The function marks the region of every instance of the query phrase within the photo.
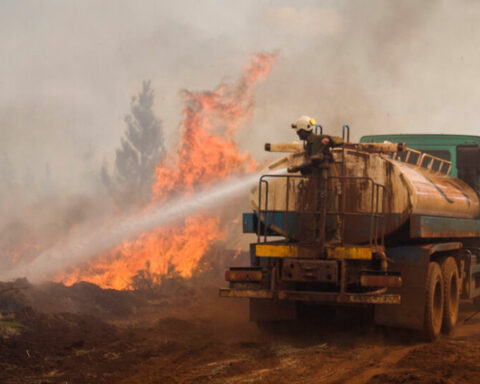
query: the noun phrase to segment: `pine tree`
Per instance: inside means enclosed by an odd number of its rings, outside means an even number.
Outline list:
[[[101,176],[103,181],[109,191],[117,202],[122,205],[129,205],[149,201],[151,197],[151,191],[154,178],[154,170],[158,163],[164,155],[165,151],[162,122],[156,117],[153,111],[154,95],[150,81],[144,81],[142,90],[137,97],[133,97],[130,104],[130,114],[125,117],[126,128],[119,147],[116,152],[113,178],[109,173],[105,164],[102,169]]]

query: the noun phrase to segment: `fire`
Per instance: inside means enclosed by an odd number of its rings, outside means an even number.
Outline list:
[[[181,91],[185,106],[183,110],[184,120],[180,127],[182,133],[179,150],[168,159],[166,165],[160,165],[156,170],[156,182],[153,188],[155,199],[163,199],[169,197],[170,193],[175,190],[186,191],[192,191],[197,185],[205,185],[225,178],[233,173],[244,173],[256,169],[256,164],[248,153],[240,153],[233,134],[239,129],[244,121],[251,118],[254,109],[252,89],[258,80],[263,78],[270,72],[272,63],[277,54],[258,53],[252,59],[250,63],[244,70],[243,76],[234,84],[222,84],[213,91],[201,92]]]
[[[166,158],[155,170],[156,181],[153,186],[153,199],[155,203],[167,201],[177,194],[191,194],[200,188],[204,188],[233,174],[243,174],[253,171],[257,166],[250,154],[239,150],[234,135],[252,116],[254,104],[253,86],[268,75],[276,57],[276,53],[257,53],[251,59],[249,65],[244,68],[242,76],[234,84],[222,83],[212,91],[200,92],[182,91],[181,96],[184,103],[183,120],[179,127],[180,141],[176,150],[168,154]],[[149,233],[144,233],[134,240],[125,241],[113,250],[58,276],[56,280],[71,284],[82,280],[91,282],[103,287],[122,289],[130,288],[135,275],[148,273],[150,279],[157,281],[172,270],[184,277],[190,277],[201,259],[208,251],[212,243],[225,238],[225,232],[221,229],[219,216],[212,212],[205,212],[187,218],[180,224],[167,228],[161,228]]]
[[[30,242],[26,242],[21,245],[16,247],[8,248],[2,252],[6,257],[6,259],[10,261],[13,264],[17,263],[21,259],[28,258],[37,253],[41,250],[41,246],[39,244]]]
[[[188,217],[182,225],[170,228],[160,229],[153,232],[143,234],[133,241],[126,241],[107,254],[100,256],[93,261],[77,267],[70,273],[60,279],[65,285],[70,285],[81,280],[90,282],[100,286],[118,289],[125,289],[131,286],[132,278],[137,272],[146,268],[148,263],[149,273],[154,283],[160,282],[160,277],[169,273],[171,266],[175,266],[175,271],[183,277],[189,277],[208,247],[213,241],[223,238],[224,234],[219,228],[219,218]],[[188,255],[188,258],[183,258],[182,255]]]

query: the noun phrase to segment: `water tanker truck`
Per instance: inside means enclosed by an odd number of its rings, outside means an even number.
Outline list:
[[[243,232],[256,234],[256,241],[250,245],[250,266],[231,268],[224,275],[230,286],[219,291],[222,297],[250,298],[250,320],[261,323],[296,319],[300,306],[373,306],[375,324],[418,330],[429,340],[435,340],[441,332],[448,333],[453,329],[457,320],[460,298],[474,299],[480,296],[480,224],[479,215],[480,137],[456,135],[379,135],[362,137],[359,143],[348,142],[349,128],[344,126],[344,144],[331,149],[329,160],[316,165],[316,171],[279,173],[279,169],[294,169],[306,161],[303,143],[266,144],[266,150],[284,153],[282,157],[265,168],[257,186],[250,193],[251,212],[243,213]]]

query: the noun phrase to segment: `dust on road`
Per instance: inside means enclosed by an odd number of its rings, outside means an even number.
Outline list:
[[[0,383],[260,383],[471,383],[478,379],[480,371],[480,314],[463,323],[475,310],[472,304],[464,303],[459,324],[454,333],[430,344],[421,342],[414,333],[377,328],[368,321],[368,316],[360,316],[354,311],[342,310],[333,318],[299,322],[265,332],[248,322],[247,302],[217,298],[217,285],[205,286],[199,289],[181,285],[171,288],[169,292],[138,293],[102,290],[90,284],[81,284],[68,288],[58,285],[36,288],[1,301],[3,307],[23,302],[34,305],[3,312],[0,322]],[[70,310],[62,313],[52,311],[52,301],[62,304],[61,308]],[[40,311],[39,302],[45,311]]]

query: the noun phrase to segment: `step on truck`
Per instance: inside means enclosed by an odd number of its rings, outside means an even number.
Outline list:
[[[251,212],[243,213],[243,233],[256,234],[256,241],[250,245],[250,266],[231,268],[224,275],[230,287],[219,290],[222,297],[249,298],[250,320],[260,323],[295,319],[300,305],[343,306],[373,306],[375,324],[418,330],[429,340],[435,340],[441,332],[448,333],[453,329],[457,320],[460,298],[474,299],[480,296],[480,229],[479,210],[480,136],[417,134],[363,136],[358,144],[349,141],[349,128],[344,126],[344,144],[331,150],[329,159],[319,164],[316,172],[292,172],[278,173],[279,169],[291,169],[305,161],[305,150],[302,143],[265,144],[265,149],[274,152],[283,152],[283,156],[265,168],[257,186],[250,193]]]

